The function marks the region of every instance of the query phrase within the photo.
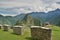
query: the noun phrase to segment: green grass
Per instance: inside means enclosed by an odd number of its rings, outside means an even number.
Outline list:
[[[11,30],[7,31],[9,32],[1,30],[0,31],[0,40],[28,40],[28,39],[30,36],[31,38],[30,33],[29,29],[25,29],[25,32],[21,35],[19,35],[13,34],[12,28]]]
[[[8,32],[1,30],[0,31],[0,40],[31,40],[30,37],[31,37],[29,29],[25,29],[25,30],[24,34],[21,35],[17,35],[13,34],[12,28],[11,30],[8,31]],[[52,40],[60,40],[60,28],[59,27],[55,27],[54,25],[52,33]]]
[[[53,29],[52,36],[52,40],[60,40],[60,27],[58,27],[54,26]]]

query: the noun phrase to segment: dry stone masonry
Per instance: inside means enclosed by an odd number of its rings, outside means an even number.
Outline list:
[[[2,25],[0,25],[0,30],[2,27]]]
[[[8,31],[10,26],[8,25],[4,25],[3,27],[4,31]]]
[[[22,26],[14,26],[13,29],[13,33],[16,34],[21,35],[22,33],[22,29],[23,31]]]
[[[31,26],[31,35],[34,40],[51,40],[51,36],[52,30],[51,28],[42,27],[36,26]]]

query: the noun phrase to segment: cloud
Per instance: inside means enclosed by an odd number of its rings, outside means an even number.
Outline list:
[[[43,12],[48,11],[49,11],[53,10],[57,8],[60,8],[60,4],[59,4],[55,2],[60,2],[60,0],[0,0],[0,8],[4,8],[8,11],[5,12],[8,12],[9,10],[10,14],[9,12],[10,16],[12,11],[12,14],[16,14],[14,13],[15,11],[17,15],[18,14],[23,13],[36,12],[45,11]],[[6,13],[6,15],[7,15],[7,14]]]
[[[57,0],[0,0],[0,4],[1,6],[0,7],[14,7],[18,6],[16,7],[23,6],[28,6],[35,7],[33,6],[38,7],[43,7],[41,8],[51,6],[53,4],[59,1],[60,0],[55,1]]]

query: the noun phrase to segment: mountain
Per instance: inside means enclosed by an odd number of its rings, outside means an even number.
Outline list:
[[[14,20],[12,16],[4,16],[0,15],[0,24],[4,25],[5,24],[12,25],[13,21]]]
[[[31,13],[28,13],[28,15],[23,13],[15,16],[3,16],[3,15],[0,15],[0,24],[8,24],[8,25],[11,25],[12,26],[15,25],[17,21],[22,22],[25,21],[26,23],[27,19],[29,19],[30,20],[30,18],[28,18],[30,16],[32,18],[37,21],[37,20],[40,20],[41,21],[41,23],[46,23],[46,22],[49,22],[50,24],[53,24],[53,25],[60,25],[60,9],[56,9],[56,10],[50,11],[48,13],[45,13],[45,12],[31,12]],[[30,15],[28,16],[28,15]],[[1,13],[1,12],[0,12]]]
[[[28,14],[33,18],[35,18],[41,20],[43,23],[46,19],[46,15],[47,16],[45,12],[33,12]]]
[[[4,14],[7,15],[7,14],[10,15],[15,14],[13,15],[17,14],[17,12],[12,10],[13,9],[9,10],[11,9],[8,10],[8,8],[0,8],[0,14]],[[8,13],[9,13],[10,14],[8,14]]]
[[[60,15],[60,9],[56,9],[56,10],[48,12],[49,13],[39,12],[33,12],[29,14],[32,18],[35,18],[41,20],[43,24],[44,23],[49,22],[50,24],[57,25],[60,21],[60,17],[59,19]]]
[[[3,24],[3,20],[4,16],[0,15],[0,24]]]
[[[26,15],[22,13],[22,14],[15,16],[14,15],[15,20],[22,20],[25,16]]]
[[[22,13],[22,14],[15,16],[14,17],[15,22],[19,21],[17,20],[22,21],[23,20],[26,14]]]
[[[34,19],[38,19],[35,21],[40,20],[42,24],[43,23],[49,22],[51,24],[55,25],[59,25],[60,19],[60,9],[55,9],[57,10],[49,11],[48,13],[42,12],[32,12],[27,14]],[[28,19],[26,17],[25,15],[25,19]]]
[[[5,16],[4,19],[4,24],[7,24],[13,26],[14,24],[14,18],[11,16]]]
[[[25,15],[26,14],[19,14],[21,15],[13,16],[6,16],[0,15],[0,24],[7,24],[11,26],[14,26],[19,19],[19,21],[23,20],[23,19]]]
[[[56,10],[48,12],[46,19],[46,20],[52,24],[58,24],[60,20],[60,9],[56,9]]]

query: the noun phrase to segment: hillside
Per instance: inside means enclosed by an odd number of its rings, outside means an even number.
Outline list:
[[[56,25],[60,25],[60,9],[55,9],[57,10],[49,11],[48,13],[42,12],[34,12],[28,13],[29,16],[33,18],[34,19],[38,19],[35,21],[39,20],[43,23],[49,22],[51,24]],[[21,22],[22,20],[22,22],[25,21],[23,20],[28,21],[24,19],[26,19],[28,18],[26,16],[27,14],[23,14],[25,13],[18,15],[17,15],[13,17],[11,16],[6,16],[0,15],[0,24],[8,24],[12,26],[15,25],[18,20]],[[30,20],[30,19],[29,18],[29,20]]]
[[[33,12],[29,14],[31,17],[38,19],[40,19],[43,23],[48,22],[51,24],[56,25],[58,25],[60,21],[60,9],[56,9],[56,10],[48,12],[49,13],[39,12]]]
[[[0,30],[0,37],[1,35],[0,40],[18,40],[16,39],[21,40],[32,40],[31,37],[30,29],[25,29],[25,33],[24,31],[23,35],[17,35],[13,34],[13,32],[12,31],[14,30],[9,30],[8,32],[4,32],[3,30]],[[53,26],[55,27],[53,27],[52,36],[52,40],[60,40],[60,27]]]

